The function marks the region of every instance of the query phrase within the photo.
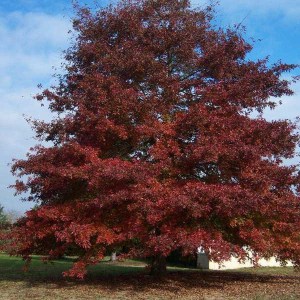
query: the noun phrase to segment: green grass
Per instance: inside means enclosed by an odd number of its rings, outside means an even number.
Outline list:
[[[24,261],[18,257],[11,257],[5,254],[0,254],[0,280],[37,280],[41,281],[46,280],[58,280],[62,278],[62,273],[71,268],[76,258],[69,257],[45,263],[42,261],[40,256],[32,256],[31,264],[27,272],[23,272]],[[91,277],[95,278],[99,276],[114,276],[134,274],[145,273],[145,263],[131,260],[124,262],[113,263],[109,262],[108,258],[94,266],[88,266],[88,277],[91,278]]]

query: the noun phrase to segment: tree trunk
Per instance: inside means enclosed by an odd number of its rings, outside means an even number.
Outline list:
[[[166,257],[159,255],[152,257],[151,267],[150,270],[150,274],[156,276],[161,276],[165,275],[167,271],[166,264]]]

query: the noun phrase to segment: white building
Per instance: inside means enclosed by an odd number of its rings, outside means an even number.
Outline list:
[[[253,267],[253,263],[249,259],[244,262],[245,263],[240,263],[237,258],[233,257],[229,260],[224,262],[220,265],[217,263],[210,261],[209,260],[206,254],[200,249],[198,249],[197,260],[197,267],[202,269],[219,270],[235,269],[242,268]],[[260,259],[258,262],[259,266],[266,267],[281,267],[280,262],[276,261],[277,260],[273,257],[267,260],[265,259]],[[287,266],[292,266],[292,262],[288,262]]]

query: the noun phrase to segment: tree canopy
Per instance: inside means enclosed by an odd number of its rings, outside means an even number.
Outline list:
[[[53,143],[49,146],[38,145],[31,149],[26,159],[15,161],[11,171],[21,178],[16,181],[15,188],[18,193],[29,192],[28,201],[36,201],[40,206],[30,211],[15,226],[12,234],[13,252],[26,258],[41,248],[49,259],[61,256],[70,247],[78,247],[82,254],[67,275],[84,277],[86,266],[102,259],[106,251],[121,247],[125,249],[128,256],[153,257],[152,271],[163,271],[165,257],[178,248],[184,254],[194,253],[200,245],[211,259],[220,263],[234,255],[245,260],[249,250],[257,257],[275,257],[281,261],[289,260],[299,266],[300,250],[299,228],[300,224],[299,179],[297,165],[285,166],[282,160],[293,158],[299,138],[296,125],[289,120],[267,121],[262,114],[265,108],[276,108],[275,98],[293,94],[289,80],[283,79],[282,74],[292,70],[297,66],[280,62],[271,65],[266,57],[255,61],[248,58],[253,46],[245,40],[239,28],[217,28],[213,25],[214,15],[211,5],[204,9],[192,9],[188,0],[143,0],[139,1],[126,1],[95,11],[85,7],[78,8],[73,24],[76,34],[72,45],[65,53],[65,72],[56,86],[42,91],[35,99],[49,104],[49,110],[57,115],[51,122],[31,121],[39,140]]]

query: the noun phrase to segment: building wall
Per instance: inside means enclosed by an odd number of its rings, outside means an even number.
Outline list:
[[[228,261],[224,262],[221,266],[218,264],[214,262],[208,260],[208,258],[205,253],[198,253],[197,260],[197,268],[216,270],[239,269],[237,268],[253,267],[253,265],[250,260],[248,260],[243,263],[239,263],[237,259],[233,257]],[[268,260],[264,259],[259,260],[259,265],[265,267],[281,267],[280,263],[276,261],[276,260],[273,256],[272,258]],[[289,266],[293,266],[290,262],[286,265]]]

